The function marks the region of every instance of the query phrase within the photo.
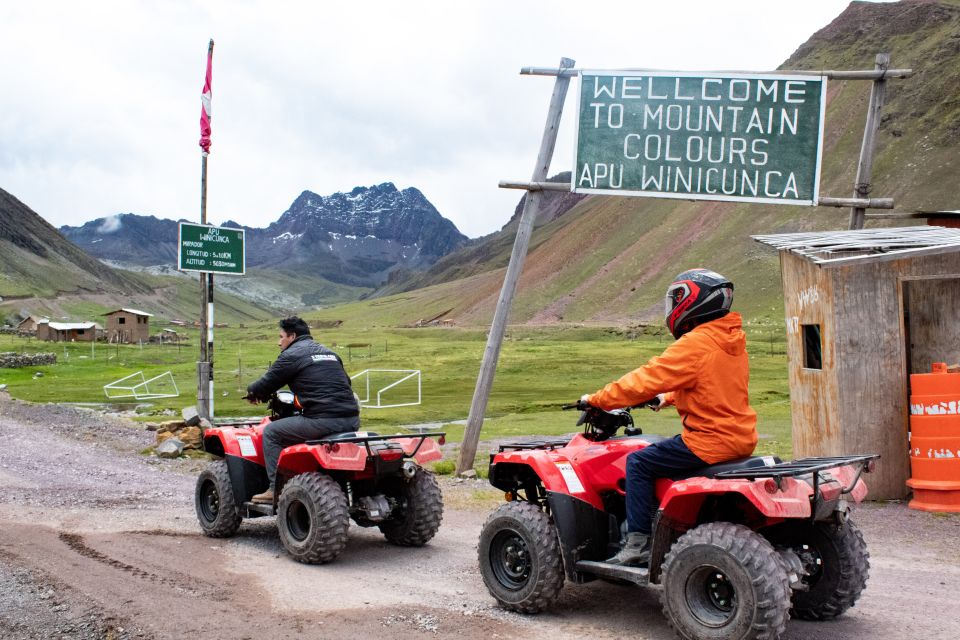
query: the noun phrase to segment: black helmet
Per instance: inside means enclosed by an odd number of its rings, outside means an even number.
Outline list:
[[[718,273],[705,269],[692,269],[679,274],[667,290],[665,300],[665,322],[673,336],[677,339],[698,325],[723,316],[728,313],[732,303],[734,286],[730,281]]]

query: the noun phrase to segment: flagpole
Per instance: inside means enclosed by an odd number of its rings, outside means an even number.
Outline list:
[[[200,415],[212,421],[213,415],[213,375],[212,312],[213,308],[212,297],[212,274],[201,272],[199,276],[201,301],[200,320],[200,360],[198,364],[198,377],[197,410]],[[211,38],[208,47],[207,69],[203,96],[205,100],[201,114],[201,146],[202,150],[200,224],[207,225],[207,170],[209,150],[210,120],[209,106],[210,94],[212,57],[214,42]]]

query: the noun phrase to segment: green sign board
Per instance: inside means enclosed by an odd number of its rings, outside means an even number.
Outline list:
[[[818,196],[826,78],[800,75],[609,71],[581,71],[576,151],[571,187],[574,192],[673,198],[816,205]]]
[[[244,229],[211,226],[179,222],[178,265],[179,270],[241,275],[245,274]]]

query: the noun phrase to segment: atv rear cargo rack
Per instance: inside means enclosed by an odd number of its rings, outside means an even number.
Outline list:
[[[779,463],[771,466],[746,469],[738,469],[717,473],[713,478],[730,479],[748,479],[753,480],[765,478],[772,478],[780,490],[783,478],[812,475],[812,490],[811,499],[814,503],[811,509],[811,520],[816,518],[818,510],[815,503],[820,497],[819,486],[821,479],[820,472],[836,467],[858,465],[857,473],[853,479],[847,487],[841,487],[840,495],[848,494],[853,490],[864,471],[870,472],[873,468],[873,461],[881,457],[878,453],[866,455],[804,458],[789,462]]]
[[[304,444],[313,445],[334,445],[346,443],[363,443],[369,457],[373,455],[370,446],[372,442],[388,441],[401,438],[406,439],[420,439],[414,450],[409,454],[409,458],[415,456],[427,438],[436,436],[440,438],[440,444],[444,444],[445,432],[427,432],[429,433],[405,434],[398,434],[382,435],[376,434],[363,436],[341,437],[334,435],[308,441]]]

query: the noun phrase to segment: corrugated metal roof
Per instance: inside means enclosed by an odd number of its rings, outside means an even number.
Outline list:
[[[153,314],[138,310],[130,308],[122,308],[120,309],[105,313],[104,315],[107,316],[120,312],[125,312],[141,316],[153,317]]]
[[[750,236],[752,239],[780,250],[784,250],[805,257],[819,266],[827,267],[847,265],[853,263],[865,263],[898,260],[919,256],[940,254],[960,251],[960,229],[935,226],[916,226],[909,227],[763,235]]]
[[[98,325],[92,322],[72,323],[65,323],[51,322],[47,325],[52,329],[59,331],[64,331],[80,329],[89,329],[94,328]]]

